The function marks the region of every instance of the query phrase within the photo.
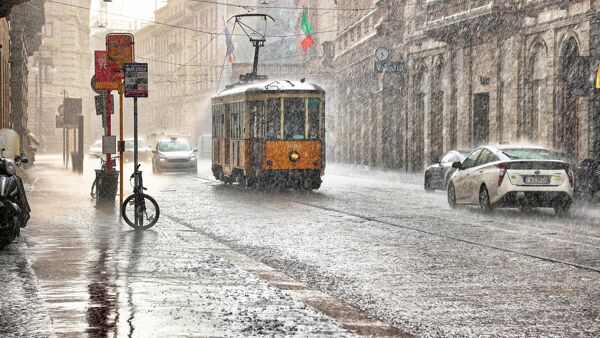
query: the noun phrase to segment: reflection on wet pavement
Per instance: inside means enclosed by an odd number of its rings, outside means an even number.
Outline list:
[[[165,218],[156,229],[138,233],[120,222],[114,209],[101,210],[93,207],[87,189],[90,177],[68,176],[68,180],[56,179],[65,175],[51,162],[44,163],[42,159],[30,174],[37,180],[29,199],[35,206],[30,224],[19,241],[0,254],[2,267],[13,266],[15,273],[0,272],[0,295],[1,307],[0,336],[9,335],[73,337],[198,337],[203,336],[226,337],[267,335],[354,336],[327,317],[234,265],[222,256],[231,249]]]

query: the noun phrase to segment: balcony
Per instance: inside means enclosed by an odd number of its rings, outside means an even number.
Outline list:
[[[460,39],[475,39],[494,32],[505,30],[509,30],[517,28],[520,22],[519,17],[522,13],[523,0],[429,0],[426,5],[427,17],[425,28],[425,33],[436,40],[446,42],[451,42]]]

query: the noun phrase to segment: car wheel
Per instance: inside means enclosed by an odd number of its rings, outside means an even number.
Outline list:
[[[554,210],[557,217],[563,217],[568,216],[571,205],[571,202],[563,202],[554,206]]]
[[[485,212],[491,212],[493,211],[493,207],[490,201],[489,193],[485,185],[484,185],[480,188],[479,197],[479,204],[481,209]]]
[[[431,187],[431,178],[429,173],[427,172],[425,173],[424,184],[424,188],[426,192],[433,192],[435,189]]]
[[[456,199],[456,195],[454,186],[452,182],[450,182],[447,189],[447,198],[449,206],[449,207],[453,209],[456,208],[457,204]]]

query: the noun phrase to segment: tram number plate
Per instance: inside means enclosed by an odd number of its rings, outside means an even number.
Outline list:
[[[550,184],[551,180],[551,176],[524,176],[524,184],[541,185]]]

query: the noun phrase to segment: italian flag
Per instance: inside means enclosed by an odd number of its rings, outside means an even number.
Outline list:
[[[305,51],[315,44],[314,40],[312,39],[312,35],[314,32],[309,20],[307,11],[306,8],[303,12],[301,19],[301,29],[305,36],[303,40],[301,42],[301,46]]]

